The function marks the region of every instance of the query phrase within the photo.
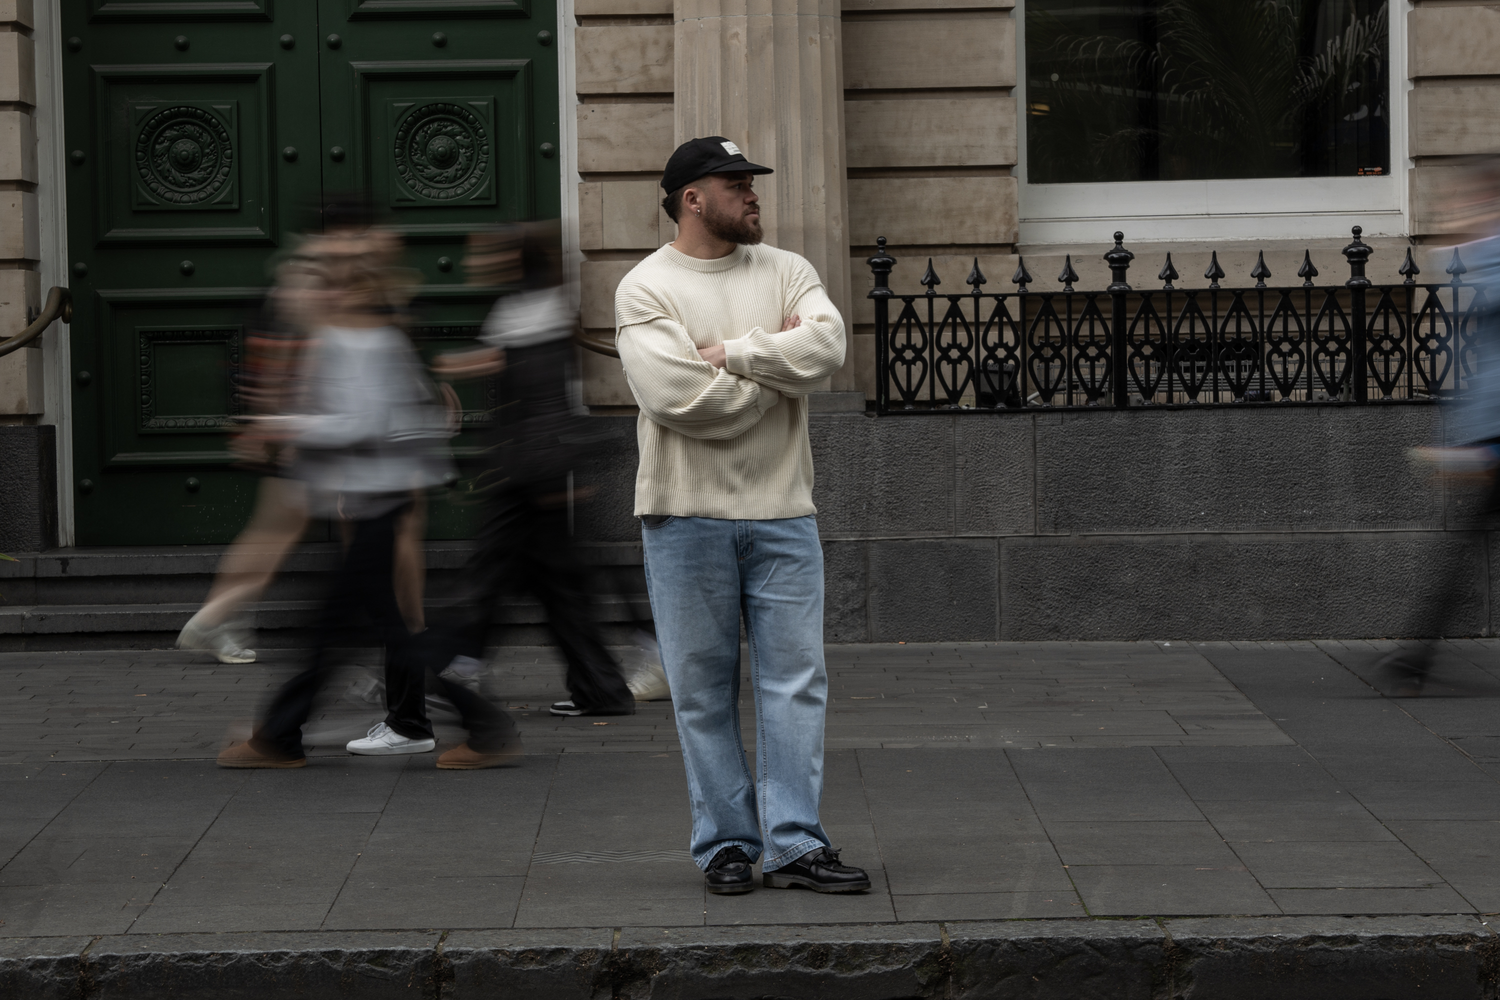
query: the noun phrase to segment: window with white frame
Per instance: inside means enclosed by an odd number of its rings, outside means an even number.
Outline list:
[[[1403,232],[1404,75],[1387,0],[1026,0],[1016,13],[1022,22],[1021,237],[1023,242],[1097,241],[1101,230],[1117,224],[1136,238],[1293,237],[1336,235],[1352,220],[1373,235]]]

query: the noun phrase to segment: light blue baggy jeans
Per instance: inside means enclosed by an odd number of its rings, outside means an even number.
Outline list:
[[[823,560],[814,516],[751,521],[676,516],[654,526],[643,521],[645,569],[662,661],[669,681],[686,770],[692,816],[691,853],[698,866],[705,868],[720,849],[738,845],[754,860],[764,855],[763,871],[774,870],[830,843],[818,819],[822,786],[827,680],[823,651]],[[750,678],[755,700],[757,776],[752,777],[743,744],[738,706],[741,672],[740,622],[742,610],[748,639]]]

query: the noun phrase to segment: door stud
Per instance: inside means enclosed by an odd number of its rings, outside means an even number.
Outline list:
[[[337,34],[331,34],[327,36],[326,41],[327,46],[331,49],[337,49],[341,47],[342,42],[341,36]]]
[[[190,43],[188,37],[184,35],[179,35],[174,38],[173,43],[176,48],[180,51],[186,51],[189,47]]]
[[[442,31],[432,33],[431,41],[434,46],[441,48],[446,46],[448,41],[447,35]]]
[[[286,50],[290,50],[294,48],[295,42],[294,36],[290,34],[283,34],[279,39],[279,43],[282,48]]]
[[[296,148],[292,146],[288,146],[283,149],[282,154],[284,160],[289,163],[297,161],[298,156],[298,152]]]
[[[335,162],[342,162],[345,157],[345,150],[340,146],[332,146],[329,152],[330,158]]]
[[[183,260],[179,266],[179,269],[182,275],[187,276],[193,275],[195,271],[195,265],[193,261],[189,260]]]

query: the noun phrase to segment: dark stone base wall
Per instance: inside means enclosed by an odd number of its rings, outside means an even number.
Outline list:
[[[0,426],[0,553],[35,552],[55,547],[57,543],[57,490],[55,426]]]
[[[826,636],[830,642],[1115,639],[1249,639],[1493,634],[1499,622],[1500,531],[1474,530],[1469,515],[1478,493],[1438,482],[1407,458],[1407,449],[1442,439],[1444,411],[1433,405],[1308,408],[1276,407],[885,417],[837,413],[813,414],[812,431],[819,515],[827,566]],[[602,542],[639,539],[631,508],[635,458],[633,418],[599,418],[616,422],[617,445],[593,472],[602,494],[585,515],[583,531]],[[1456,581],[1446,623],[1425,619],[1417,597],[1451,579]]]

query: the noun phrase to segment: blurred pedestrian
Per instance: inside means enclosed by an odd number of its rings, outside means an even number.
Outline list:
[[[684,755],[693,820],[691,850],[711,893],[740,893],[753,889],[752,863],[761,858],[764,885],[832,892],[863,891],[871,886],[865,871],[842,863],[820,823],[827,679],[823,655],[823,562],[811,493],[813,479],[806,397],[844,363],[845,325],[811,264],[796,254],[764,246],[754,178],[772,170],[749,162],[733,142],[718,136],[684,142],[671,156],[663,174],[664,210],[678,225],[678,238],[639,263],[620,284],[616,296],[617,347],[640,411],[635,513],[641,520],[649,594]],[[740,733],[741,616],[748,641],[756,714],[756,776],[752,779]]]
[[[1476,487],[1466,523],[1454,526],[1478,531],[1500,508],[1500,156],[1481,156],[1458,162],[1438,208],[1445,231],[1475,237],[1455,247],[1467,270],[1463,278],[1474,287],[1478,308],[1466,325],[1467,339],[1458,335],[1464,317],[1452,315],[1454,379],[1463,381],[1449,412],[1450,430],[1444,445],[1414,449],[1414,457],[1430,464],[1439,475]],[[1415,647],[1402,648],[1384,657],[1378,665],[1396,677],[1399,694],[1419,695],[1430,669],[1436,641],[1452,622],[1453,609],[1459,605],[1468,579],[1462,554],[1438,576],[1442,583],[1415,599],[1405,635],[1427,637]]]
[[[397,521],[412,508],[412,492],[441,483],[450,471],[443,442],[452,434],[448,408],[426,378],[422,365],[405,334],[392,323],[409,286],[394,266],[400,244],[390,232],[371,228],[320,236],[314,265],[317,280],[308,301],[315,314],[304,323],[313,332],[297,363],[294,400],[281,415],[260,417],[261,433],[290,451],[290,475],[305,487],[310,514],[342,524],[349,540],[319,615],[309,665],[278,689],[247,742],[226,749],[219,757],[220,766],[262,768],[305,766],[302,732],[317,694],[334,670],[330,649],[339,630],[355,611],[369,616],[385,647],[386,719],[346,749],[375,756],[433,751],[436,742],[425,712],[423,665],[410,646],[410,635],[397,603],[393,578]],[[439,690],[458,708],[471,731],[492,738],[514,756],[519,750],[509,718],[469,691],[438,678]]]
[[[500,405],[494,411],[478,487],[486,497],[485,521],[466,571],[463,595],[444,622],[439,622],[419,639],[430,670],[480,660],[496,600],[506,591],[530,591],[544,607],[549,627],[567,663],[566,682],[571,697],[550,707],[553,715],[631,715],[636,705],[618,664],[601,641],[587,584],[589,576],[572,539],[577,505],[591,492],[578,483],[574,470],[598,442],[582,402],[573,335],[578,321],[563,281],[557,225],[534,223],[512,229],[475,234],[470,243],[470,278],[484,283],[519,283],[520,290],[497,301],[481,331],[482,349],[440,357],[434,371],[446,379],[498,376]],[[474,766],[486,766],[482,754],[476,752]]]
[[[179,648],[207,651],[224,663],[254,663],[245,608],[259,599],[290,552],[302,538],[310,521],[304,484],[287,476],[283,461],[291,453],[265,433],[266,425],[253,419],[237,427],[230,444],[242,467],[263,474],[251,520],[225,553],[206,601],[182,628],[177,641]],[[307,239],[276,268],[274,284],[249,324],[246,341],[245,377],[240,388],[246,407],[253,416],[272,416],[285,411],[291,400],[298,360],[308,336],[307,322],[316,321],[321,270],[318,255],[369,229],[371,218],[370,205],[343,198],[323,206],[324,235]],[[425,529],[425,496],[416,492],[412,509],[398,519],[396,560],[397,594],[405,621],[414,632],[422,627],[423,560],[420,541]]]

